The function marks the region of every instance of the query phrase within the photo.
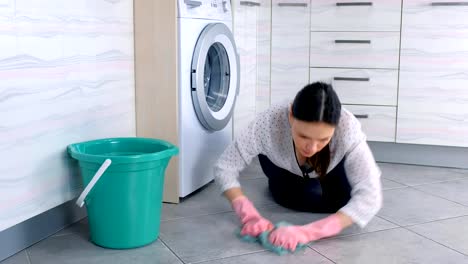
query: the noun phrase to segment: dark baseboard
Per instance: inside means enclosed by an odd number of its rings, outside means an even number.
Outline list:
[[[47,211],[41,214],[0,232],[0,261],[1,261],[34,244],[52,235],[66,227],[86,217],[86,211],[84,207],[80,208],[75,204],[75,200],[72,200]]]
[[[435,166],[468,169],[468,148],[458,147],[435,146],[431,145],[402,144],[378,142],[369,142],[369,145],[373,153],[376,160],[380,162],[385,162],[420,165]]]

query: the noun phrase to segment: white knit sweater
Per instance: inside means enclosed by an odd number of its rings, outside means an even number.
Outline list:
[[[222,191],[235,187],[241,187],[238,178],[239,174],[252,160],[260,154],[266,155],[274,164],[302,177],[302,173],[297,163],[293,146],[288,114],[290,102],[284,102],[271,107],[266,111],[258,115],[249,125],[228,147],[220,157],[214,168],[215,182],[220,186]],[[344,165],[348,179],[352,189],[350,201],[339,211],[351,217],[353,221],[361,227],[365,226],[376,214],[382,206],[382,194],[380,177],[381,173],[368,146],[365,135],[362,131],[359,121],[348,111],[342,108],[340,121],[330,142],[331,161],[327,172],[331,171],[345,156],[346,158]],[[313,178],[318,176],[314,171],[308,175]]]

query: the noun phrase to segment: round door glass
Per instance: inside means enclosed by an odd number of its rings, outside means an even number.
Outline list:
[[[210,109],[215,112],[219,111],[224,105],[228,96],[229,89],[230,77],[229,61],[227,53],[225,49],[221,43],[215,43],[209,48],[204,69],[204,89],[207,103]]]

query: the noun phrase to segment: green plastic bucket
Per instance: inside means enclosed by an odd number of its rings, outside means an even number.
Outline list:
[[[171,157],[178,153],[177,147],[163,140],[144,138],[109,138],[72,144],[67,147],[69,154],[75,159],[79,161],[83,182],[86,187],[76,202],[81,207],[85,202],[87,210],[91,241],[101,247],[120,249],[140,247],[151,243],[157,239],[159,235],[160,221],[165,171]]]

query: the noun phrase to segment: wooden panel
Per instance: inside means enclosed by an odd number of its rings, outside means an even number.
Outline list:
[[[343,107],[353,113],[358,119],[361,123],[363,131],[367,136],[367,140],[372,141],[395,142],[396,111],[396,107],[376,106],[347,105],[343,105]]]
[[[332,84],[338,95],[342,103],[347,104],[381,105],[396,106],[397,100],[398,70],[388,70],[376,69],[372,70],[368,69],[354,69],[332,68],[310,68],[310,82],[319,81],[324,81]]]
[[[421,71],[401,71],[400,76],[400,84],[397,133],[397,142],[402,143],[425,144],[468,147],[468,70],[450,71],[432,71],[425,70]]]
[[[314,31],[400,31],[401,6],[402,0],[368,0],[364,1],[352,0],[314,0],[311,4],[311,30]]]
[[[384,68],[397,69],[399,60],[399,33],[395,32],[311,32],[310,43],[310,67],[335,67],[358,68]]]
[[[306,0],[297,0],[293,1],[281,0],[272,0],[272,32],[271,87],[271,102],[272,104],[285,99],[292,99],[296,92],[308,83],[309,67],[308,57],[309,49],[310,1]]]
[[[176,21],[177,1],[161,1],[144,0],[135,2],[135,59],[137,136],[163,139],[178,145],[177,112],[177,29]],[[179,191],[178,160],[177,156],[171,159],[165,175],[164,202],[179,202]],[[160,111],[164,108],[168,111]]]

